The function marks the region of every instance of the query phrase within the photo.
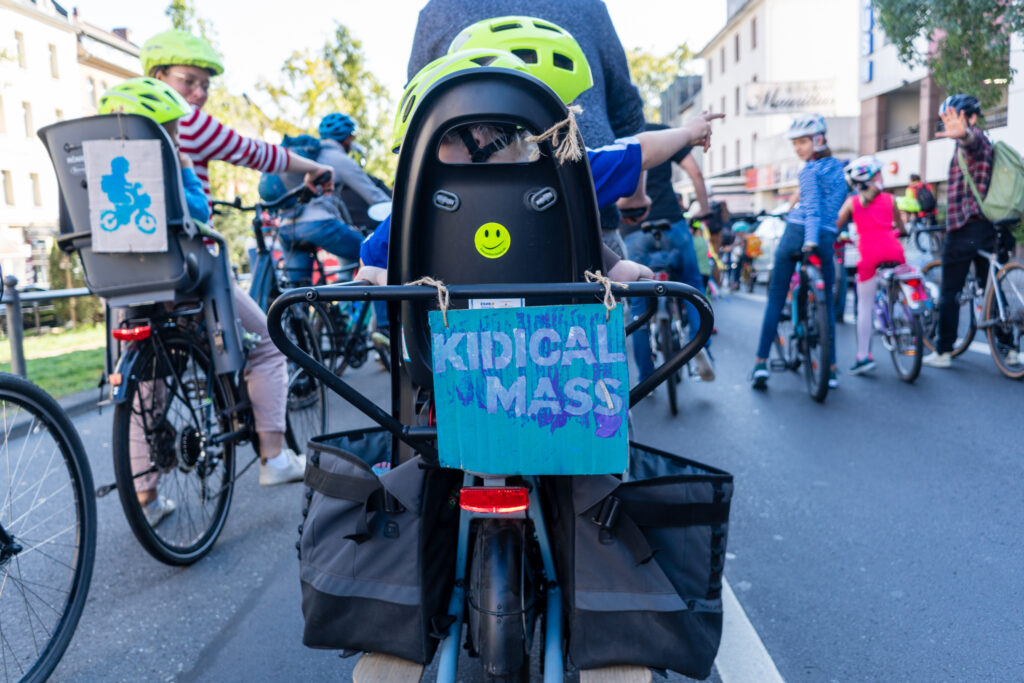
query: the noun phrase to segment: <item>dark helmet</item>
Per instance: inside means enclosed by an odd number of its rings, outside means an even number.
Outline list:
[[[967,116],[981,113],[980,101],[974,96],[967,94],[955,94],[947,97],[942,103],[939,108],[938,113],[940,117],[949,109],[951,108],[957,113],[963,112]]]
[[[319,136],[323,139],[334,139],[342,142],[354,132],[356,125],[353,119],[347,115],[339,113],[332,113],[325,116],[321,121],[318,128]]]

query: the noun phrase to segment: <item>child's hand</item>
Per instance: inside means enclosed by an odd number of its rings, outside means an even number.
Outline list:
[[[648,279],[653,279],[654,275],[653,271],[648,267],[633,261],[622,259],[615,264],[609,271],[608,276],[612,281],[619,282],[632,282],[637,281],[643,278]]]
[[[182,168],[193,168],[193,163],[191,158],[187,155],[179,151],[178,154],[179,162]]]
[[[701,146],[706,153],[709,150],[711,145],[711,127],[710,122],[716,119],[724,118],[724,113],[703,112],[699,115],[683,124],[692,132],[691,146]]]
[[[387,270],[383,268],[373,266],[361,265],[356,274],[356,277],[361,280],[368,280],[372,285],[387,286]]]

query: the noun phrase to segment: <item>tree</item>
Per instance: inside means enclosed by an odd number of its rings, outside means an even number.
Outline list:
[[[944,0],[940,2],[925,2],[921,0],[873,0],[879,21],[889,39],[896,45],[901,62],[911,66],[924,65],[931,71],[935,81],[950,93],[963,92],[976,95],[984,108],[999,104],[1015,71],[1009,64],[1011,35],[1024,31],[1024,4],[1016,0]]]
[[[256,86],[269,97],[275,110],[269,125],[282,134],[315,133],[322,116],[332,112],[343,112],[352,117],[357,125],[355,137],[367,150],[367,172],[387,178],[393,177],[396,160],[389,147],[392,120],[391,97],[386,87],[367,69],[361,42],[343,24],[337,23],[333,35],[317,50],[306,49],[293,52],[282,65],[282,78],[277,84],[264,79]]]
[[[640,48],[634,48],[627,51],[627,59],[632,80],[638,89],[643,100],[645,117],[649,122],[660,118],[661,93],[671,86],[677,76],[688,74],[687,64],[693,59],[694,55],[687,44],[683,43],[668,54],[660,56],[647,52]]]

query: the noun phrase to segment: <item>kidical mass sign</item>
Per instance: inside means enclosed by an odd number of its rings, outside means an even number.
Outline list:
[[[440,465],[489,474],[597,474],[623,472],[628,464],[628,373],[625,354],[625,336],[621,305],[609,312],[602,304],[572,305],[447,311],[447,326],[440,311],[430,312],[435,399]]]

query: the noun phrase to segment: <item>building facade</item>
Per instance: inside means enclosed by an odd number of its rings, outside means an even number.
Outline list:
[[[57,229],[59,198],[55,176],[47,154],[36,133],[37,129],[63,119],[95,113],[87,83],[94,82],[96,90],[138,74],[138,48],[116,36],[84,24],[52,0],[0,0],[0,264],[5,274],[16,275],[21,283],[48,286],[48,252]]]
[[[726,201],[734,212],[771,208],[794,191],[800,164],[784,134],[794,117],[812,111],[826,116],[830,146],[837,156],[848,158],[859,152],[860,108],[857,85],[859,36],[857,19],[859,0],[729,0],[727,23],[697,55],[705,61],[700,95],[706,110],[725,113],[725,120],[715,121],[712,148],[701,165],[713,195]]]

